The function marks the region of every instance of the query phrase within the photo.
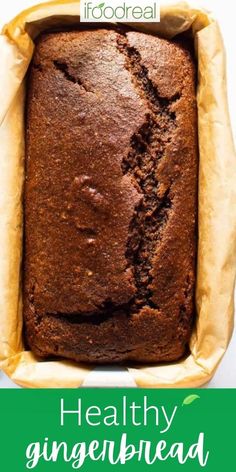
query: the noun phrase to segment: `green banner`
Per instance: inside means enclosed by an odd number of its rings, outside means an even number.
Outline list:
[[[234,470],[235,465],[236,437],[235,431],[236,417],[236,389],[214,390],[187,390],[183,389],[173,390],[126,389],[26,390],[2,389],[0,393],[1,409],[1,436],[0,449],[2,470],[16,472],[35,470],[39,472],[80,470],[87,471],[135,471],[157,470],[166,471],[196,471],[204,469],[208,471]]]

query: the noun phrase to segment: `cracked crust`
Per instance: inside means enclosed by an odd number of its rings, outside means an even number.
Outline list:
[[[80,361],[101,363],[122,361],[153,362],[177,360],[185,353],[190,334],[194,311],[194,297],[196,241],[197,183],[197,125],[195,91],[195,67],[189,48],[180,42],[173,42],[121,28],[50,33],[40,36],[31,68],[27,106],[24,261],[24,314],[27,344],[40,357],[58,356]]]

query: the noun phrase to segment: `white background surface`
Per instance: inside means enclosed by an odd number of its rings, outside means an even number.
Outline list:
[[[195,0],[195,3],[208,9],[214,13],[214,15],[219,21],[223,36],[226,49],[227,59],[228,92],[229,102],[229,106],[234,137],[236,143],[236,61],[235,18],[233,8],[236,3],[231,0],[203,0],[201,1]],[[236,328],[228,350],[212,381],[206,386],[209,388],[236,388]],[[36,0],[10,0],[4,1],[2,0],[0,4],[0,27],[11,19],[22,10],[28,7],[41,2]],[[4,374],[0,372],[0,388],[14,388],[16,387]]]

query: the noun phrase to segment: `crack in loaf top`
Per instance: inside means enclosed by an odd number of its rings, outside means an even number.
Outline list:
[[[191,279],[193,270],[194,197],[182,205],[187,194],[193,195],[195,191],[193,180],[182,178],[190,172],[195,150],[190,146],[195,136],[194,120],[188,120],[188,113],[192,113],[196,103],[188,98],[194,96],[194,69],[189,51],[180,44],[132,31],[95,29],[94,30],[47,34],[40,39],[32,65],[30,90],[28,98],[27,131],[27,153],[25,199],[25,286],[36,313],[62,315],[90,315],[97,316],[119,312],[136,314],[147,308],[168,315],[186,304],[186,276]],[[191,224],[184,225],[191,214]],[[185,133],[178,132],[184,124]]]

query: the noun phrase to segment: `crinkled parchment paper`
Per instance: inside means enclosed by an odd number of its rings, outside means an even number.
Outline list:
[[[173,5],[162,1],[161,22],[154,24],[136,24],[137,28],[171,38],[182,31],[191,30],[194,38],[199,70],[198,85],[199,138],[200,154],[199,201],[199,233],[198,266],[196,295],[198,316],[190,345],[190,355],[180,362],[167,365],[126,367],[139,387],[198,387],[210,379],[227,348],[233,328],[233,296],[236,262],[236,159],[231,132],[227,105],[224,49],[218,25],[207,12],[201,11],[184,2]],[[24,350],[22,338],[22,312],[20,278],[22,247],[22,187],[24,172],[24,105],[25,89],[24,78],[31,59],[36,35],[48,27],[79,22],[79,1],[61,0],[38,5],[22,13],[5,27],[0,38],[0,248],[1,252],[0,269],[0,356],[2,369],[18,384],[27,387],[79,387],[93,367],[62,361],[38,362],[32,354]]]

